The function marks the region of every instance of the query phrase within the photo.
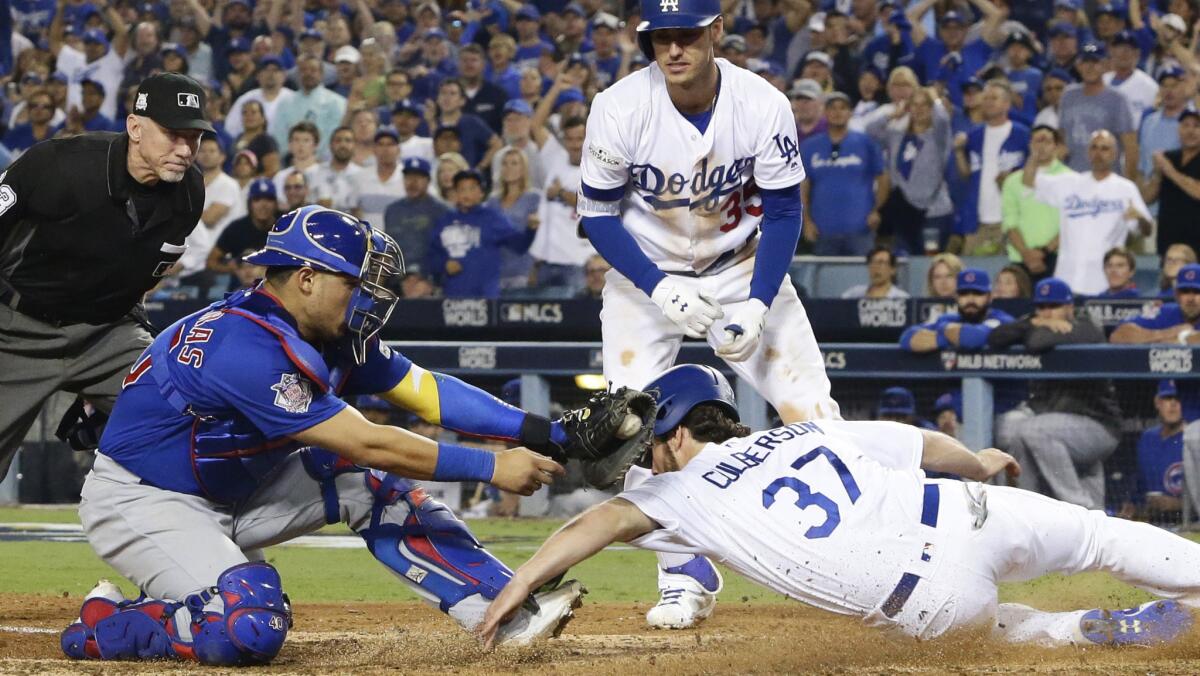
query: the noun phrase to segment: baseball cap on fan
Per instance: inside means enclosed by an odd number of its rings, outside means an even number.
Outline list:
[[[144,79],[139,85],[134,106],[134,114],[147,117],[164,127],[170,129],[194,129],[215,133],[214,127],[205,119],[206,96],[202,87],[190,77],[177,73],[159,73]]]

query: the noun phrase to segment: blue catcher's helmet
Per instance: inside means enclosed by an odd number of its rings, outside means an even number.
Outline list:
[[[360,281],[348,304],[346,319],[354,361],[357,365],[365,362],[367,344],[385,325],[398,299],[398,294],[389,287],[390,282],[403,276],[403,258],[398,246],[388,235],[351,215],[319,206],[306,206],[281,216],[270,231],[264,248],[245,257],[245,262],[270,267],[308,267],[318,270],[346,275]]]
[[[656,436],[664,435],[680,424],[688,413],[699,404],[708,403],[721,407],[736,421],[740,421],[732,387],[723,375],[711,367],[692,364],[684,364],[669,369],[645,387],[645,391],[655,398],[658,406],[654,432]]]
[[[721,15],[720,0],[641,0],[641,22],[637,25],[638,42],[642,51],[652,64],[655,60],[649,32],[655,30],[671,28],[699,28],[708,26]]]

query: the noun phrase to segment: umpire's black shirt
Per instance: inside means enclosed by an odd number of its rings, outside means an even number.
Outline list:
[[[103,324],[115,321],[130,312],[184,252],[184,241],[202,215],[205,190],[202,174],[193,164],[179,183],[160,182],[153,187],[138,183],[127,171],[128,134],[100,132],[44,142],[33,146],[0,176],[0,302],[24,314],[49,322]]]

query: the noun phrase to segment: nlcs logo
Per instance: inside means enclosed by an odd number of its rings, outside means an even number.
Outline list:
[[[661,0],[660,5],[660,12],[679,12],[679,4],[678,0]]]

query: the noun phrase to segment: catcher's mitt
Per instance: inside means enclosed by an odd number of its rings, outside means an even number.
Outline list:
[[[638,390],[622,387],[612,391],[596,392],[584,407],[566,412],[560,421],[569,439],[561,450],[567,457],[583,461],[585,479],[596,488],[607,488],[623,479],[627,470],[651,449],[657,406],[652,396]],[[629,415],[636,417],[637,428],[632,430],[632,423],[622,430]]]

